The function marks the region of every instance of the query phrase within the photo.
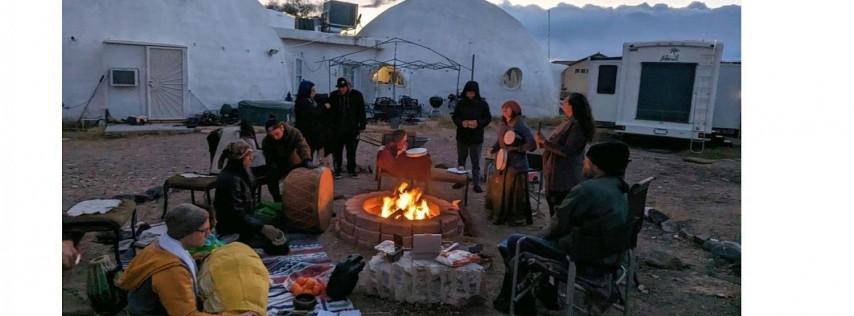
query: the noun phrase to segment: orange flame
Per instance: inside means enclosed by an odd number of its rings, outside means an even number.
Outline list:
[[[383,197],[383,207],[382,205],[380,216],[384,218],[388,218],[394,213],[399,210],[403,210],[402,215],[409,220],[424,220],[431,217],[431,213],[427,201],[422,198],[422,191],[419,187],[410,189],[408,182],[402,182],[395,190],[391,197]]]

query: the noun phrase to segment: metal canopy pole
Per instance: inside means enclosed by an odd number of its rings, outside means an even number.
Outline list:
[[[394,50],[393,69],[391,78],[392,80],[393,100],[397,100],[396,95],[397,70],[396,68],[397,64],[397,42],[395,42],[394,45]]]
[[[471,71],[471,81],[474,81],[474,77],[475,63],[475,54],[472,54]]]
[[[461,71],[461,67],[457,66],[456,68],[457,70],[457,74],[456,91],[455,96],[459,96],[460,92],[459,90],[461,89],[459,87],[460,83]]]

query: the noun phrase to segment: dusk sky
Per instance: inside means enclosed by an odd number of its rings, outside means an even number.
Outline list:
[[[741,1],[723,0],[696,1],[678,0],[648,2],[637,0],[486,0],[499,6],[519,21],[546,50],[551,45],[550,57],[554,59],[578,59],[597,52],[610,56],[622,55],[622,43],[634,41],[679,40],[699,40],[724,42],[724,60],[741,60]],[[348,0],[348,2],[360,3],[359,12],[362,16],[361,25],[366,25],[375,17],[390,7],[404,0]],[[551,9],[551,23],[547,23],[548,9]],[[268,0],[258,0],[264,3]]]

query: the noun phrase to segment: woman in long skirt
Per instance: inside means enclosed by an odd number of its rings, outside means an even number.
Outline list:
[[[492,147],[491,153],[496,154],[496,164],[497,168],[495,176],[490,177],[487,190],[486,207],[490,211],[489,218],[493,223],[498,225],[508,223],[512,226],[528,225],[533,223],[527,181],[527,175],[529,167],[527,153],[537,148],[531,131],[525,123],[522,116],[521,107],[516,101],[511,100],[505,102],[502,106],[502,120],[498,128],[498,136],[496,142]]]

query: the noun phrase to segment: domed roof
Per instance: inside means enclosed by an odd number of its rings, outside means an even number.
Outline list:
[[[543,49],[517,20],[499,7],[484,0],[406,0],[388,9],[371,21],[357,35],[380,39],[397,37],[427,46],[467,67],[471,66],[472,55],[475,54],[474,79],[480,83],[481,93],[492,107],[493,115],[497,115],[501,103],[508,99],[518,100],[523,107],[523,113],[529,116],[555,115],[558,103],[557,84],[553,77],[551,66]],[[426,77],[437,80],[446,88],[448,80],[456,81],[456,74],[426,74],[431,70],[422,70],[419,74],[418,91],[420,99],[443,93],[431,91],[433,85]],[[412,47],[399,48],[397,54],[399,59],[410,60],[441,61],[439,57],[426,50]],[[470,77],[470,70],[462,70],[460,88]],[[379,55],[387,60],[394,53],[392,49],[385,49]],[[522,80],[519,85],[513,80]]]

